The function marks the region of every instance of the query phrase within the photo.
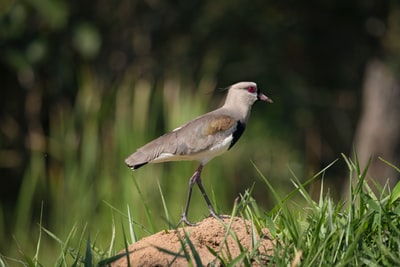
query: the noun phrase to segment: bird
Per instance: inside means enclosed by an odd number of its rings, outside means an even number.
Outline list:
[[[179,222],[182,222],[189,226],[195,226],[188,219],[189,206],[194,184],[197,184],[208,206],[211,215],[217,218],[220,218],[207,195],[201,180],[201,175],[204,165],[215,157],[220,155],[229,150],[233,147],[241,136],[245,129],[250,113],[252,107],[255,102],[260,101],[272,103],[271,99],[262,93],[255,82],[245,81],[236,83],[226,88],[228,92],[224,104],[219,108],[196,118],[169,132],[153,140],[139,148],[132,154],[125,159],[126,165],[133,170],[135,170],[149,163],[156,163],[174,161],[200,161],[199,165],[189,180],[189,188],[186,200],[184,211]]]

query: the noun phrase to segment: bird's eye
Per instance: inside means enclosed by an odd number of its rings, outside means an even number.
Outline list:
[[[255,93],[257,90],[255,86],[249,86],[247,89],[248,92],[251,93]]]

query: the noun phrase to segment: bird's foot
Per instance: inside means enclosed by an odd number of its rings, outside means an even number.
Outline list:
[[[179,222],[178,223],[177,227],[182,223],[183,223],[187,226],[196,226],[199,224],[193,223],[191,223],[188,219],[186,214],[184,213],[183,213]],[[214,211],[210,210],[210,215],[207,217],[213,217],[220,220],[227,219],[231,218],[230,217],[229,215],[220,215],[218,214]]]
[[[181,216],[181,218],[178,224],[179,227],[179,224],[183,223],[188,226],[197,226],[197,224],[194,224],[190,222],[189,221],[187,218],[187,216],[184,212]]]
[[[218,220],[228,219],[231,217],[228,215],[221,215],[214,212],[210,212],[210,213],[208,217],[213,217],[217,219]]]
[[[213,217],[217,219],[221,219],[221,216],[215,212],[214,211],[210,211],[210,213],[208,217]]]
[[[221,215],[216,213],[214,209],[211,206],[210,211],[210,213],[208,217],[214,217],[214,218],[222,220],[223,219],[230,218],[230,216],[226,215]]]

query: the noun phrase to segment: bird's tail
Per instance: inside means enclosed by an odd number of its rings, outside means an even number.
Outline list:
[[[133,170],[135,170],[149,163],[148,161],[144,160],[140,160],[140,155],[138,155],[137,156],[138,152],[135,152],[125,159],[125,162],[127,166]]]

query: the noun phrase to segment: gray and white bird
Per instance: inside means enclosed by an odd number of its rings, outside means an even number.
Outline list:
[[[249,117],[252,105],[259,100],[272,103],[271,99],[261,93],[255,82],[239,82],[228,87],[228,93],[225,102],[223,106],[215,110],[198,117],[168,133],[161,136],[139,148],[124,161],[133,171],[149,163],[155,163],[171,161],[194,160],[200,161],[200,164],[190,179],[189,184],[189,188],[185,208],[180,220],[188,225],[194,225],[189,222],[187,217],[193,184],[197,183],[212,215],[218,217],[206,193],[201,181],[201,173],[204,165],[213,158],[229,150],[238,141],[244,130]]]

